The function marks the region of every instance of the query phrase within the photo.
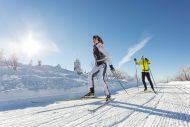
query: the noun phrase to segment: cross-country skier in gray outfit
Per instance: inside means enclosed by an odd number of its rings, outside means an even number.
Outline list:
[[[94,37],[93,35],[93,52],[95,60],[95,65],[91,71],[88,76],[88,84],[90,88],[89,93],[86,94],[85,97],[90,97],[94,96],[94,78],[98,73],[98,80],[100,85],[103,85],[106,96],[106,100],[109,100],[111,97],[111,95],[109,91],[108,86],[105,80],[105,76],[107,68],[107,65],[109,65],[111,71],[115,71],[115,70],[111,62],[111,59],[109,55],[105,49],[104,48],[104,43],[100,36],[95,35]]]

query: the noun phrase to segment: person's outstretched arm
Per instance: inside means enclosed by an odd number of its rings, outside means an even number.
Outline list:
[[[142,60],[138,61],[137,60],[135,57],[134,62],[135,60],[135,64],[141,65],[142,64]]]

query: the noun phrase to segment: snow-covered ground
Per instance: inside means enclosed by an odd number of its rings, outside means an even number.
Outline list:
[[[1,104],[9,103],[13,103],[13,104],[17,103],[20,104],[23,100],[24,104],[27,101],[35,101],[42,100],[46,102],[58,100],[66,98],[71,98],[81,96],[85,94],[88,90],[87,79],[88,78],[83,75],[78,75],[72,71],[70,71],[63,69],[59,66],[51,66],[47,65],[41,66],[32,66],[19,64],[17,71],[15,71],[12,69],[8,68],[6,64],[1,63],[0,66],[0,110],[6,110],[1,108]],[[120,89],[122,88],[118,85],[118,84],[117,80],[109,80],[110,88],[112,92],[114,92]],[[104,94],[103,87],[97,83],[96,84],[96,88],[95,86],[97,96],[98,95],[102,95]],[[129,86],[128,84],[127,87],[134,87],[136,83],[134,83]],[[14,107],[14,105],[11,107],[8,104],[7,108],[11,108]]]
[[[71,71],[63,69],[59,66],[29,66],[20,64],[17,71],[14,71],[3,64],[1,64],[0,69],[0,127],[78,127],[110,127],[114,126],[123,127],[177,127],[182,126],[180,127],[190,126],[190,82],[174,82],[158,84],[158,93],[156,96],[153,92],[142,93],[143,88],[138,89],[135,82],[128,82],[120,81],[127,90],[129,94],[122,90],[117,80],[113,79],[109,81],[109,85],[114,101],[101,108],[95,112],[90,111],[106,102],[102,99],[74,100],[67,101],[64,99],[80,97],[88,91],[87,81],[85,76],[80,76]],[[96,96],[103,98],[104,92],[102,86],[96,82]]]
[[[173,82],[169,83],[158,84],[158,89],[159,91],[157,95],[151,92],[146,92],[148,93],[141,92],[143,89],[131,88],[127,89],[129,96],[123,91],[116,92],[111,96],[116,99],[107,105],[94,112],[88,111],[94,109],[103,103],[105,101],[93,99],[85,100],[59,101],[52,102],[48,104],[47,103],[39,102],[31,103],[34,107],[28,107],[17,109],[8,110],[4,110],[0,112],[0,127],[110,127],[114,126],[119,127],[186,127],[190,126],[190,82]]]

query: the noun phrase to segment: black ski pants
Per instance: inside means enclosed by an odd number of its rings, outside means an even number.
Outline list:
[[[148,72],[142,72],[142,81],[145,89],[147,89],[146,80],[145,82],[145,78],[146,76],[150,84],[152,89],[154,90],[154,88],[153,84],[151,80],[150,73]]]

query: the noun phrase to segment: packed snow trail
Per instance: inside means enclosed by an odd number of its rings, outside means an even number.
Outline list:
[[[104,103],[104,100],[93,99],[83,100],[59,101],[49,105],[45,106],[37,107],[33,107],[22,109],[2,111],[0,113],[0,127],[106,127],[146,127],[190,127],[190,82],[186,83],[180,82],[182,83],[174,82],[175,83],[159,84],[158,87],[159,91],[157,95],[152,92],[139,92],[137,88],[133,88],[127,89],[130,95],[127,95],[123,90],[112,96],[116,99],[109,103],[95,112],[93,113],[89,111],[95,109],[103,103]],[[144,90],[140,87],[140,91]]]

